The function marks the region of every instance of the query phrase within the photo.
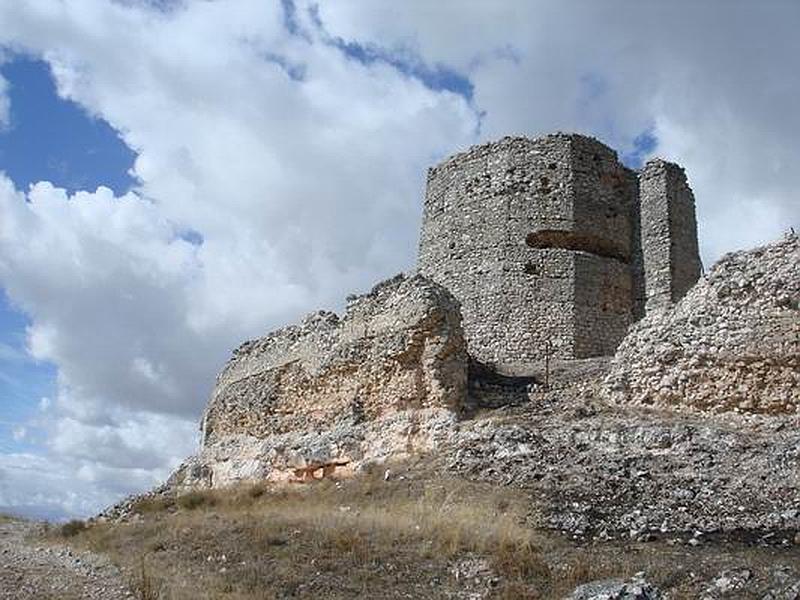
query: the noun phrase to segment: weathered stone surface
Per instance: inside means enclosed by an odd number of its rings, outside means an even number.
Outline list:
[[[466,399],[467,357],[457,301],[444,288],[419,275],[409,277],[401,275],[377,285],[370,293],[351,300],[342,319],[332,313],[317,313],[306,318],[299,326],[290,326],[242,345],[222,371],[203,419],[203,448],[201,455],[182,468],[176,480],[183,485],[222,485],[244,479],[278,479],[307,480],[349,471],[365,460],[380,460],[427,449],[436,442],[436,431],[444,424],[451,424]]]
[[[633,327],[617,351],[611,372],[606,381],[606,392],[614,401],[661,407],[687,407],[711,412],[732,411],[778,414],[800,412],[800,244],[796,235],[788,235],[783,241],[752,250],[728,254],[673,308],[653,312]]]
[[[564,359],[612,355],[631,323],[644,313],[645,289],[656,300],[676,301],[696,281],[700,271],[692,193],[680,166],[653,160],[638,175],[620,163],[614,151],[593,138],[572,134],[555,134],[539,138],[507,137],[455,155],[429,170],[419,251],[418,270],[446,287],[461,301],[466,335],[471,355],[481,362],[512,369],[541,359],[547,353]]]
[[[642,576],[636,576],[628,581],[615,579],[596,581],[581,585],[570,594],[566,600],[660,600],[663,596],[659,589],[646,581]]]
[[[597,141],[583,136],[558,134],[535,139],[509,137],[476,147],[448,159],[429,171],[418,263],[419,271],[448,287],[461,302],[471,354],[480,361],[501,366],[534,361],[542,356],[547,342],[556,342],[557,355],[567,357],[612,353],[630,321],[632,279],[627,263],[631,253],[631,210],[635,197],[635,175],[619,163],[614,151]]]
[[[648,310],[669,305],[680,300],[699,279],[702,269],[698,247],[694,196],[689,186],[683,169],[678,165],[659,159],[648,161],[639,174],[641,205],[640,213],[642,258],[646,304]]]
[[[730,413],[719,415],[684,414],[633,407],[607,407],[589,389],[567,389],[532,394],[530,404],[500,410],[460,424],[460,430],[439,454],[442,470],[469,478],[528,490],[532,499],[531,521],[544,528],[558,530],[579,538],[645,541],[653,539],[680,540],[683,544],[694,538],[703,544],[708,537],[789,544],[800,527],[800,416],[745,415]]]
[[[222,487],[245,481],[263,481],[301,483],[332,477],[337,478],[350,476],[366,464],[405,459],[435,451],[450,439],[456,428],[456,415],[447,408],[430,408],[399,411],[373,421],[355,422],[340,421],[330,429],[283,433],[260,438],[254,436],[231,434],[203,447],[198,454],[190,458],[173,474],[168,483],[170,489],[180,490],[209,487]]]
[[[693,198],[681,168],[659,160],[648,164],[638,176],[621,166],[612,150],[584,136],[553,135],[537,140],[506,138],[453,157],[430,172],[417,276],[393,278],[351,302],[343,316],[323,312],[239,348],[220,376],[203,420],[203,446],[155,494],[254,480],[301,482],[356,472],[363,464],[427,453],[430,470],[525,489],[532,500],[528,516],[535,524],[580,538],[648,541],[656,539],[701,546],[716,538],[789,546],[800,529],[800,323],[800,257],[796,235],[764,248],[728,255],[680,301],[699,275]],[[545,367],[537,361],[546,342],[555,342],[554,358]],[[609,356],[632,321],[645,312],[649,314],[627,334],[612,361]],[[108,513],[110,518],[125,518],[133,504],[124,502]],[[458,299],[462,304],[472,357],[468,358]]]
[[[219,376],[203,421],[204,444],[211,443],[229,434],[249,435],[259,438],[286,432],[330,429],[339,421],[373,420],[406,409],[441,408],[457,411],[465,398],[467,357],[461,328],[458,304],[445,289],[421,276],[407,277],[402,275],[377,285],[370,293],[351,300],[343,317],[322,312],[308,316],[299,326],[290,326],[240,346]]]

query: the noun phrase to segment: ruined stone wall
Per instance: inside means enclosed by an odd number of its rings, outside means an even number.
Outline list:
[[[607,395],[618,402],[673,408],[680,407],[716,412],[730,411],[775,414],[800,412],[800,247],[798,236],[792,235],[779,242],[753,250],[726,255],[683,299],[671,308],[651,312],[634,326],[617,351],[606,384]]]
[[[646,304],[648,310],[665,306],[680,300],[697,281],[702,271],[698,248],[694,197],[682,168],[672,163],[657,159],[648,162],[640,173],[641,215],[641,243],[645,282]]]
[[[575,181],[573,204],[574,225],[572,230],[587,236],[589,243],[574,254],[575,268],[574,313],[574,357],[581,358],[612,354],[625,335],[632,320],[634,297],[634,283],[631,265],[635,248],[634,240],[637,197],[637,183],[635,174],[620,164],[614,151],[594,139],[581,136],[571,136],[573,177]]]
[[[353,299],[341,319],[333,313],[320,312],[309,316],[300,325],[287,327],[240,346],[219,376],[203,420],[203,443],[207,446],[229,436],[248,436],[259,438],[290,432],[331,429],[343,423],[351,425],[367,420],[375,420],[403,410],[435,408],[458,411],[466,395],[467,358],[457,302],[447,290],[421,276],[399,276],[375,287],[370,293]]]
[[[632,222],[636,189],[635,176],[618,162],[615,152],[599,142],[583,136],[558,134],[536,139],[510,138],[474,147],[447,160],[429,171],[418,264],[419,271],[447,287],[461,302],[465,330],[471,354],[481,361],[507,367],[541,360],[547,343],[553,343],[557,357],[568,358],[610,354],[621,340],[631,319],[633,285],[630,267],[634,226]]]

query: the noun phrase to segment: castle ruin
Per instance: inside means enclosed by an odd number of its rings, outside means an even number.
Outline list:
[[[697,240],[694,198],[682,168],[662,160],[649,161],[638,173],[621,164],[615,151],[591,137],[561,133],[538,138],[510,137],[473,147],[429,169],[417,270],[447,288],[460,302],[471,357],[502,370],[525,366],[541,360],[545,354],[564,359],[612,355],[632,324],[650,310],[678,301],[699,278],[701,269]]]
[[[460,153],[430,170],[417,274],[399,274],[349,298],[342,315],[321,311],[238,347],[219,376],[202,420],[202,449],[179,467],[162,489],[166,493],[224,487],[243,482],[307,483],[322,478],[345,478],[387,461],[416,468],[416,457],[428,457],[419,475],[443,473],[526,489],[535,502],[537,525],[583,537],[652,532],[706,531],[799,531],[800,515],[785,508],[796,503],[799,486],[797,455],[800,375],[800,241],[795,234],[768,246],[726,255],[700,281],[693,196],[681,167],[657,159],[637,172],[622,166],[611,149],[588,137],[559,134],[536,139],[507,138]],[[540,378],[542,354],[557,357],[552,388],[547,368]],[[105,513],[116,519],[133,511],[124,504]],[[711,494],[685,496],[685,489],[712,489]],[[647,477],[620,477],[621,470],[647,473]],[[700,416],[724,413],[725,420]],[[740,471],[757,474],[742,480]]]

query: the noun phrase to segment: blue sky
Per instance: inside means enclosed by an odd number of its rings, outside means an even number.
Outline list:
[[[560,130],[594,135],[617,150],[625,163],[635,168],[654,153],[683,165],[697,198],[701,250],[707,265],[725,252],[773,240],[790,226],[800,227],[798,148],[800,125],[795,57],[800,56],[800,3],[780,0],[765,4],[721,1],[674,3],[493,0],[489,2],[254,0],[183,1],[177,0],[28,0],[0,3],[0,230],[0,506],[48,515],[85,515],[125,493],[154,485],[196,447],[197,423],[217,372],[235,346],[320,308],[340,309],[344,298],[414,264],[426,168],[447,155],[504,135],[537,135]],[[25,354],[27,335],[39,361]]]
[[[71,192],[82,190],[93,190],[102,185],[110,188],[121,196],[136,183],[129,173],[136,155],[119,138],[116,132],[103,119],[93,118],[77,105],[58,96],[47,63],[20,55],[11,55],[0,68],[0,72],[9,83],[10,113],[10,124],[0,132],[0,166],[20,189],[24,189],[37,181],[48,181]]]
[[[14,439],[14,432],[30,420],[35,413],[42,398],[51,398],[55,391],[55,379],[56,371],[54,365],[37,363],[28,356],[25,349],[25,329],[30,321],[19,311],[12,309],[5,294],[0,292],[0,452],[24,451],[30,448],[30,442]]]
[[[22,55],[10,55],[0,67],[0,74],[9,82],[10,124],[0,130],[0,169],[8,175],[18,189],[25,189],[38,181],[48,181],[71,192],[87,189],[93,190],[101,185],[111,188],[119,195],[128,191],[136,182],[129,174],[135,155],[105,121],[90,116],[76,104],[58,97],[48,64]],[[0,452],[19,452],[31,450],[40,435],[29,427],[25,439],[15,439],[14,432],[29,423],[36,414],[43,398],[52,399],[56,391],[56,368],[54,364],[33,360],[26,351],[26,329],[31,322],[19,307],[12,306],[7,295],[0,289]]]

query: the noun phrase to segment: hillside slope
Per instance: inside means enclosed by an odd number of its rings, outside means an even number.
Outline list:
[[[583,583],[612,576],[618,581],[575,591],[573,598],[692,598],[800,598],[800,413],[798,409],[798,238],[791,236],[770,246],[727,256],[680,302],[634,325],[614,358],[558,363],[543,382],[541,364],[526,373],[500,374],[466,356],[458,304],[446,290],[422,277],[397,277],[354,299],[343,318],[325,313],[242,346],[221,375],[204,420],[204,445],[159,489],[110,508],[77,542],[112,555],[121,565],[143,560],[169,598],[402,598],[561,598]],[[631,577],[644,571],[649,584]]]

